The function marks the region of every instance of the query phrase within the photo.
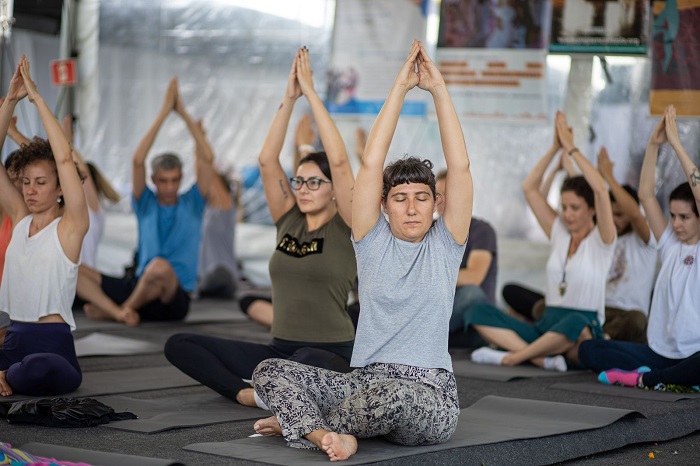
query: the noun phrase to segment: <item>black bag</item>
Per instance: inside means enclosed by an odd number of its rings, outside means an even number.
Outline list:
[[[92,398],[52,398],[50,399],[36,399],[13,402],[0,402],[0,417],[6,417],[9,423],[26,423],[54,427],[90,427],[95,426],[113,421],[134,419],[138,417],[131,412],[115,413],[114,409]]]

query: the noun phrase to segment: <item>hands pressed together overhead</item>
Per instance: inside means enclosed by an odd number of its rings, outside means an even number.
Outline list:
[[[311,69],[308,47],[304,46],[297,50],[297,52],[289,75],[286,93],[286,97],[295,100],[299,98],[302,94],[307,96],[316,92],[315,91],[313,80],[313,72]]]
[[[606,148],[603,146],[600,150],[597,159],[597,163],[598,169],[605,180],[610,180],[614,178],[613,174],[614,170],[614,164],[610,159]]]
[[[444,87],[445,83],[440,71],[431,59],[420,41],[414,39],[409,54],[396,79],[396,84],[403,86],[406,92],[416,86],[431,93],[435,92],[440,87]]]
[[[673,147],[678,147],[680,144],[680,140],[676,123],[676,111],[675,106],[669,105],[665,110],[663,116],[652,132],[649,140],[649,144],[660,146],[668,141]]]

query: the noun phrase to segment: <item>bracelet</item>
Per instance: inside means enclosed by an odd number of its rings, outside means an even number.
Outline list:
[[[579,149],[576,147],[574,147],[568,151],[568,155],[571,156],[574,152],[578,152],[580,153]]]
[[[312,145],[308,144],[298,145],[297,149],[299,153],[310,153],[315,152],[315,147]]]

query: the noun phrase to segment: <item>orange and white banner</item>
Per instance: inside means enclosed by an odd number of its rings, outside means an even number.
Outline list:
[[[546,54],[545,50],[471,49],[450,49],[440,48],[437,53],[437,63],[448,87],[455,107],[461,119],[474,119],[503,122],[526,122],[541,123],[547,121]]]

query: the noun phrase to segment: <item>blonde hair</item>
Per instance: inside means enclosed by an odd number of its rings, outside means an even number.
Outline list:
[[[92,162],[85,162],[87,168],[99,195],[109,200],[114,203],[120,202],[121,197],[106,178]]]

